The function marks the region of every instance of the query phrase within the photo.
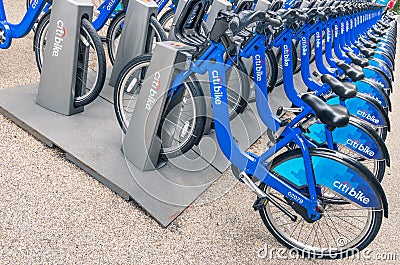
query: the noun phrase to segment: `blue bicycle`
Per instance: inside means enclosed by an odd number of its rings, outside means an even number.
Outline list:
[[[387,217],[387,200],[379,183],[363,165],[346,155],[310,144],[309,140],[304,136],[304,132],[319,120],[332,130],[341,128],[349,124],[350,116],[345,107],[339,105],[329,106],[316,96],[310,93],[303,94],[300,99],[307,103],[300,114],[291,120],[276,118],[268,104],[265,70],[263,60],[254,60],[254,72],[256,87],[256,102],[259,115],[272,131],[277,132],[283,130],[279,141],[260,156],[240,150],[233,137],[230,128],[229,105],[226,83],[226,56],[232,51],[222,43],[232,43],[231,37],[237,36],[238,32],[253,23],[257,23],[256,29],[263,29],[278,22],[271,18],[264,12],[252,12],[238,15],[221,11],[210,33],[204,46],[195,53],[189,69],[178,73],[169,90],[167,106],[163,116],[168,115],[169,102],[173,102],[175,96],[181,95],[196,73],[202,75],[208,73],[209,78],[214,124],[219,146],[224,154],[232,162],[235,176],[257,194],[257,198],[253,206],[260,214],[267,228],[284,245],[303,254],[318,258],[340,258],[354,254],[354,250],[362,250],[372,242],[379,230],[383,216]],[[265,58],[265,45],[252,50],[252,56],[256,58]],[[298,148],[275,156],[290,143],[294,143]],[[182,19],[177,21],[176,28],[179,35],[187,22]],[[144,69],[130,68],[132,76],[137,77],[133,70],[145,76]],[[193,5],[194,0],[187,3],[189,10]],[[226,33],[229,28],[233,34],[230,38]]]
[[[41,13],[41,11],[46,4],[46,0],[36,1],[30,5],[28,10],[23,18],[19,24],[12,24],[7,21],[6,15],[3,2],[2,0],[0,2],[0,49],[6,49],[10,47],[12,42],[12,39],[17,38],[21,38],[27,35],[30,31]]]
[[[111,64],[114,63],[120,38],[122,31],[124,20],[125,20],[126,6],[121,4],[125,0],[103,0],[96,9],[95,13],[97,15],[92,23],[94,29],[99,32],[108,24],[106,37],[104,38],[106,43]],[[43,54],[46,44],[48,27],[50,20],[50,8],[46,7],[48,10],[41,18],[38,23],[34,39],[34,49],[36,57],[36,60],[39,71],[41,71],[43,59]],[[152,16],[149,22],[150,26],[149,28],[150,32],[149,36],[154,36],[154,41],[161,41],[166,39],[165,33],[156,18]],[[150,43],[153,42],[153,40],[149,40]],[[147,46],[151,47],[150,44]]]
[[[77,72],[81,73],[76,76],[79,87],[84,87],[87,89],[78,89],[75,93],[75,98],[74,103],[75,107],[83,106],[92,102],[100,93],[105,81],[106,71],[106,60],[104,50],[100,39],[95,30],[87,18],[83,17],[80,32],[80,38],[78,52],[76,55],[78,59]],[[25,15],[19,24],[10,24],[7,20],[2,0],[0,0],[0,49],[6,49],[10,47],[13,39],[16,38],[21,38],[28,34],[32,29],[36,21],[41,14],[43,9],[47,4],[51,4],[53,0],[36,0],[31,3]],[[84,64],[78,63],[85,58],[89,60],[88,68],[83,68]],[[61,34],[60,36],[68,38],[69,36]],[[86,80],[83,85],[82,80]]]
[[[230,27],[234,35],[242,29],[254,22],[267,24],[272,22],[265,13],[257,12],[237,17],[230,13],[223,12],[215,23],[210,35],[209,45],[194,57],[198,60],[192,63],[190,70],[180,73],[173,84],[171,94],[178,88],[178,84],[193,73],[203,74],[207,72],[210,78],[210,90],[212,98],[215,128],[219,146],[225,155],[237,169],[237,177],[259,196],[253,207],[260,212],[262,218],[269,231],[284,245],[306,255],[319,258],[338,258],[352,255],[352,251],[364,249],[375,237],[379,229],[383,214],[387,217],[387,203],[382,188],[367,169],[353,159],[331,150],[309,146],[302,132],[318,119],[332,128],[343,127],[348,123],[348,111],[343,106],[328,106],[317,97],[308,93],[300,97],[310,105],[291,122],[299,125],[293,127],[287,126],[282,139],[260,156],[240,150],[231,134],[225,83],[225,59],[226,47],[220,43],[220,39]],[[259,83],[256,79],[256,101],[260,116],[275,132],[286,123],[274,118],[268,106],[267,89],[261,90],[265,85],[265,78],[261,78]],[[285,147],[289,142],[294,142],[299,148],[278,156],[271,160],[274,155]],[[257,56],[264,56],[265,50],[259,48]]]

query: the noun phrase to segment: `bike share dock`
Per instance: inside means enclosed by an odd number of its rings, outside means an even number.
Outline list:
[[[66,154],[66,158],[118,194],[126,200],[132,199],[144,209],[162,225],[167,226],[202,194],[230,165],[219,149],[214,133],[204,136],[199,145],[182,156],[168,160],[167,164],[155,170],[143,171],[135,167],[124,155],[121,149],[124,141],[124,136],[115,116],[113,101],[113,89],[109,84],[109,76],[101,95],[94,102],[83,109],[75,110],[70,108],[71,104],[70,87],[71,80],[62,84],[56,80],[57,75],[48,74],[55,69],[51,64],[43,68],[42,76],[47,76],[47,81],[41,80],[40,89],[38,84],[34,84],[18,87],[0,89],[0,112],[19,126],[49,146],[59,148]],[[250,104],[243,113],[232,121],[232,131],[235,138],[240,147],[245,150],[249,147],[265,132],[266,128],[258,118],[254,104]],[[277,107],[282,105],[283,100],[282,89],[277,88],[273,93],[271,103]],[[46,97],[48,101],[54,99],[66,105],[59,110],[57,104],[47,104]],[[64,10],[61,3],[59,7],[56,0],[52,14],[57,14],[56,9]],[[71,59],[67,65],[63,64],[63,68],[75,67],[76,63]],[[83,10],[88,13],[87,4],[83,7],[75,6],[78,13]],[[69,101],[61,102],[60,95],[68,95]],[[68,47],[68,40],[64,39],[64,46]],[[78,45],[74,38],[70,45]],[[55,93],[50,88],[60,92]]]
[[[135,167],[124,155],[122,151],[124,136],[115,116],[113,101],[113,87],[108,86],[111,70],[101,94],[94,102],[84,107],[74,109],[73,102],[74,98],[77,58],[72,56],[78,45],[77,34],[65,35],[62,52],[59,58],[51,58],[51,50],[45,50],[44,63],[40,84],[34,84],[18,87],[0,89],[0,112],[5,116],[50,147],[58,147],[66,154],[66,158],[126,200],[132,199],[144,209],[162,225],[167,226],[205,191],[230,165],[218,148],[215,137],[211,134],[204,138],[199,145],[180,157],[169,159],[167,164],[154,170],[143,171]],[[234,134],[241,148],[246,149],[266,130],[250,107],[235,119],[232,126]],[[55,1],[50,20],[49,39],[55,31],[52,27],[64,16],[67,9],[76,14],[77,18],[86,13],[89,18],[93,9],[89,0],[74,1],[66,0],[64,1]],[[141,13],[145,8],[154,13],[154,6],[142,1],[131,1],[131,4],[142,3]],[[72,32],[69,28],[80,29],[80,19],[74,19],[74,22],[68,25],[67,32]],[[139,31],[140,27],[128,26],[140,24],[131,23],[124,28],[132,32]],[[127,15],[127,19],[138,15],[134,14],[135,8],[131,8]],[[127,33],[127,38],[120,43],[130,43],[134,40]],[[117,61],[116,65],[122,66],[123,63]],[[141,40],[145,41],[148,37],[144,36]],[[127,56],[118,56],[126,60]],[[137,54],[129,54],[130,58]],[[63,82],[57,82],[60,77]],[[139,48],[138,53],[143,53]]]

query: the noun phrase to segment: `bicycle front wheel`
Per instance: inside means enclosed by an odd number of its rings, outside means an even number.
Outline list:
[[[106,41],[107,41],[107,46],[109,58],[111,63],[114,64],[115,61],[123,26],[125,20],[126,12],[121,10],[113,19],[108,29]],[[166,40],[166,35],[160,24],[154,16],[150,16],[149,26],[150,24],[148,36],[150,36],[148,40],[146,53],[151,53],[155,42],[160,42]],[[152,39],[154,35],[154,40]]]
[[[161,154],[170,158],[178,156],[186,152],[196,144],[201,137],[204,130],[205,122],[205,102],[203,96],[202,89],[196,81],[188,79],[182,84],[183,88],[180,95],[176,97],[171,96],[167,99],[165,109],[160,124],[160,128],[158,134],[161,140],[162,146]],[[145,80],[147,70],[151,60],[151,55],[147,54],[135,58],[126,65],[121,72],[117,80],[114,92],[114,107],[118,121],[124,133],[126,133],[141,90],[142,85]]]
[[[90,22],[86,18],[82,18],[77,56],[77,69],[75,91],[75,98],[74,103],[75,107],[83,106],[88,104],[95,100],[100,93],[104,84],[106,75],[106,60],[103,46],[97,33]],[[50,11],[40,20],[34,39],[34,48],[38,70],[41,72],[43,62],[44,50],[46,46],[47,36],[50,19]]]

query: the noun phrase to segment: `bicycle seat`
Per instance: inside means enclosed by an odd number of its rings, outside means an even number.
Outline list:
[[[379,20],[377,24],[380,24],[378,25],[384,29],[386,29],[390,28],[390,25],[387,25],[380,21]]]
[[[336,64],[339,68],[343,70],[347,76],[351,78],[354,82],[363,79],[365,76],[362,70],[353,68],[353,67],[346,63],[342,61],[337,61]]]
[[[346,52],[347,56],[351,59],[353,63],[359,66],[363,67],[367,67],[369,64],[369,63],[368,59],[359,57],[355,54],[352,52]]]
[[[360,38],[361,43],[366,47],[372,49],[376,49],[377,47],[378,46],[374,43],[367,40],[363,38]]]
[[[376,35],[379,35],[377,36],[381,37],[385,35],[385,32],[376,28],[372,27],[372,29]]]
[[[345,127],[349,123],[350,115],[346,107],[339,105],[329,105],[322,100],[318,97],[312,94],[305,94],[300,98],[313,109],[316,114],[316,117],[324,124],[328,125],[328,129],[333,129],[337,127]]]
[[[369,58],[373,56],[375,54],[374,50],[367,48],[359,44],[354,45],[356,46],[365,57]]]
[[[330,75],[326,74],[322,75],[321,80],[322,82],[328,84],[334,93],[337,95],[342,99],[346,99],[355,97],[357,93],[357,88],[355,84],[348,82],[342,82]]]
[[[371,41],[375,43],[379,43],[380,41],[381,40],[369,32],[366,33],[368,34],[366,34]]]

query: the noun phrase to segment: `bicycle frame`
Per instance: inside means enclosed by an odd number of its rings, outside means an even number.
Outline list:
[[[6,49],[10,47],[13,38],[21,38],[27,35],[33,27],[38,17],[40,16],[41,12],[46,4],[46,0],[37,0],[33,1],[22,19],[19,24],[13,24],[8,22],[6,16],[5,8],[4,7],[3,0],[0,0],[0,29],[4,29],[4,34],[6,39],[4,43],[0,43],[0,49]]]
[[[329,149],[334,150],[338,149],[335,143],[340,143],[368,158],[380,159],[384,159],[389,162],[389,157],[386,150],[382,150],[375,144],[373,139],[368,135],[364,133],[356,126],[350,125],[345,128],[340,128],[333,132],[328,130],[326,126],[322,128],[315,124],[310,127],[310,133],[305,134],[310,137],[306,139],[307,146],[315,147],[319,144],[326,142]],[[262,54],[256,52],[255,48],[264,50],[267,48],[266,43],[266,34],[255,32],[253,36],[244,43],[243,42],[238,56],[232,56],[231,59],[225,62],[225,72],[227,72],[234,62],[241,58],[252,58],[254,66],[254,79],[256,80],[263,77],[266,73],[265,64],[261,63]],[[296,105],[302,108],[302,113],[294,119],[292,123],[288,124],[286,128],[294,128],[299,121],[313,112],[311,108],[298,98],[298,94],[294,86],[293,82],[290,82],[293,73],[285,71],[283,77],[289,79],[285,86],[285,91],[289,98],[301,105]],[[276,132],[279,127],[280,121],[275,118],[269,107],[268,103],[264,99],[269,96],[265,93],[258,95],[256,89],[256,96],[259,100],[257,106],[258,113],[263,113],[260,117],[263,122],[271,131]],[[348,138],[354,138],[368,145],[368,149],[373,150],[373,155],[364,153],[347,143]],[[284,30],[276,40],[285,39],[290,39],[292,32],[288,32],[287,36]],[[318,87],[319,92],[317,95],[330,91],[329,85]],[[266,82],[260,81],[257,86],[261,88],[259,91],[267,91]],[[287,60],[288,66],[292,65],[292,58],[286,57],[282,61]],[[306,50],[306,54],[307,61],[305,65],[308,65],[308,58],[309,60],[308,50]],[[285,44],[291,49],[292,41]],[[285,130],[281,135],[285,135],[289,132]],[[324,137],[320,136],[323,132]],[[305,47],[308,49],[308,45]]]
[[[96,20],[93,21],[92,24],[96,31],[98,31],[102,29],[105,25],[107,21],[115,12],[115,11],[119,6],[121,2],[121,0],[106,0],[98,7],[97,11],[99,11],[99,15],[97,16]],[[159,0],[158,2],[157,0],[158,8],[158,13],[160,13],[164,7],[168,4],[169,0]],[[50,7],[48,3],[44,8],[44,12],[48,11]],[[169,7],[175,9],[175,5],[171,4],[170,3]]]
[[[96,31],[98,31],[102,29],[106,23],[107,21],[112,15],[120,4],[121,0],[105,0],[98,8],[99,14],[97,18],[92,23],[92,24]]]
[[[315,40],[315,60],[318,71],[322,74],[329,74],[336,77],[337,75],[335,71],[338,68],[327,68],[322,59],[323,55],[322,42],[322,32],[320,24],[322,24],[317,22],[314,26],[307,25],[298,30],[294,37],[300,41],[301,53],[300,51],[301,63],[301,72],[304,83],[313,91],[320,91],[323,93],[329,92],[330,88],[327,84],[321,84],[315,81],[310,72],[309,66],[310,64],[310,54],[309,47],[310,36],[314,34]],[[386,92],[382,89],[376,87],[366,79],[355,82],[356,85],[359,92],[378,101],[384,108],[391,108],[391,104]],[[341,100],[341,105],[345,106],[345,102]],[[328,45],[326,49],[330,49]],[[328,37],[330,38],[330,32]]]
[[[269,186],[288,197],[295,200],[299,204],[307,210],[309,218],[316,220],[321,216],[317,209],[318,203],[317,196],[320,191],[313,174],[313,168],[310,159],[310,154],[308,149],[311,145],[309,141],[302,135],[302,128],[288,126],[285,130],[285,136],[274,146],[260,156],[257,156],[243,152],[238,146],[234,140],[231,132],[226,90],[226,82],[224,57],[225,49],[222,44],[211,42],[209,48],[194,62],[192,62],[189,70],[180,72],[174,80],[168,93],[169,97],[180,90],[182,82],[193,73],[202,74],[208,73],[209,77],[215,128],[218,141],[220,147],[225,156],[236,166],[248,174],[256,177]],[[306,175],[307,182],[308,196],[303,194],[304,188],[297,187],[288,180],[285,180],[269,172],[266,167],[266,161],[270,158],[278,151],[282,149],[290,142],[296,143],[300,148],[305,159],[303,159]],[[262,120],[266,123],[272,126],[275,131],[280,127],[280,121],[274,118],[268,104],[266,81],[266,69],[262,67],[262,72],[259,79],[255,79],[257,109]],[[258,49],[253,49],[251,56],[261,58],[265,55],[265,46],[261,45]],[[305,106],[305,111],[293,120],[291,124],[299,121],[307,116],[311,112],[311,108]],[[254,70],[261,63],[254,60],[254,61]],[[261,40],[265,40],[265,36],[260,35]],[[376,203],[371,207],[380,207]],[[264,66],[265,62],[260,61]]]

